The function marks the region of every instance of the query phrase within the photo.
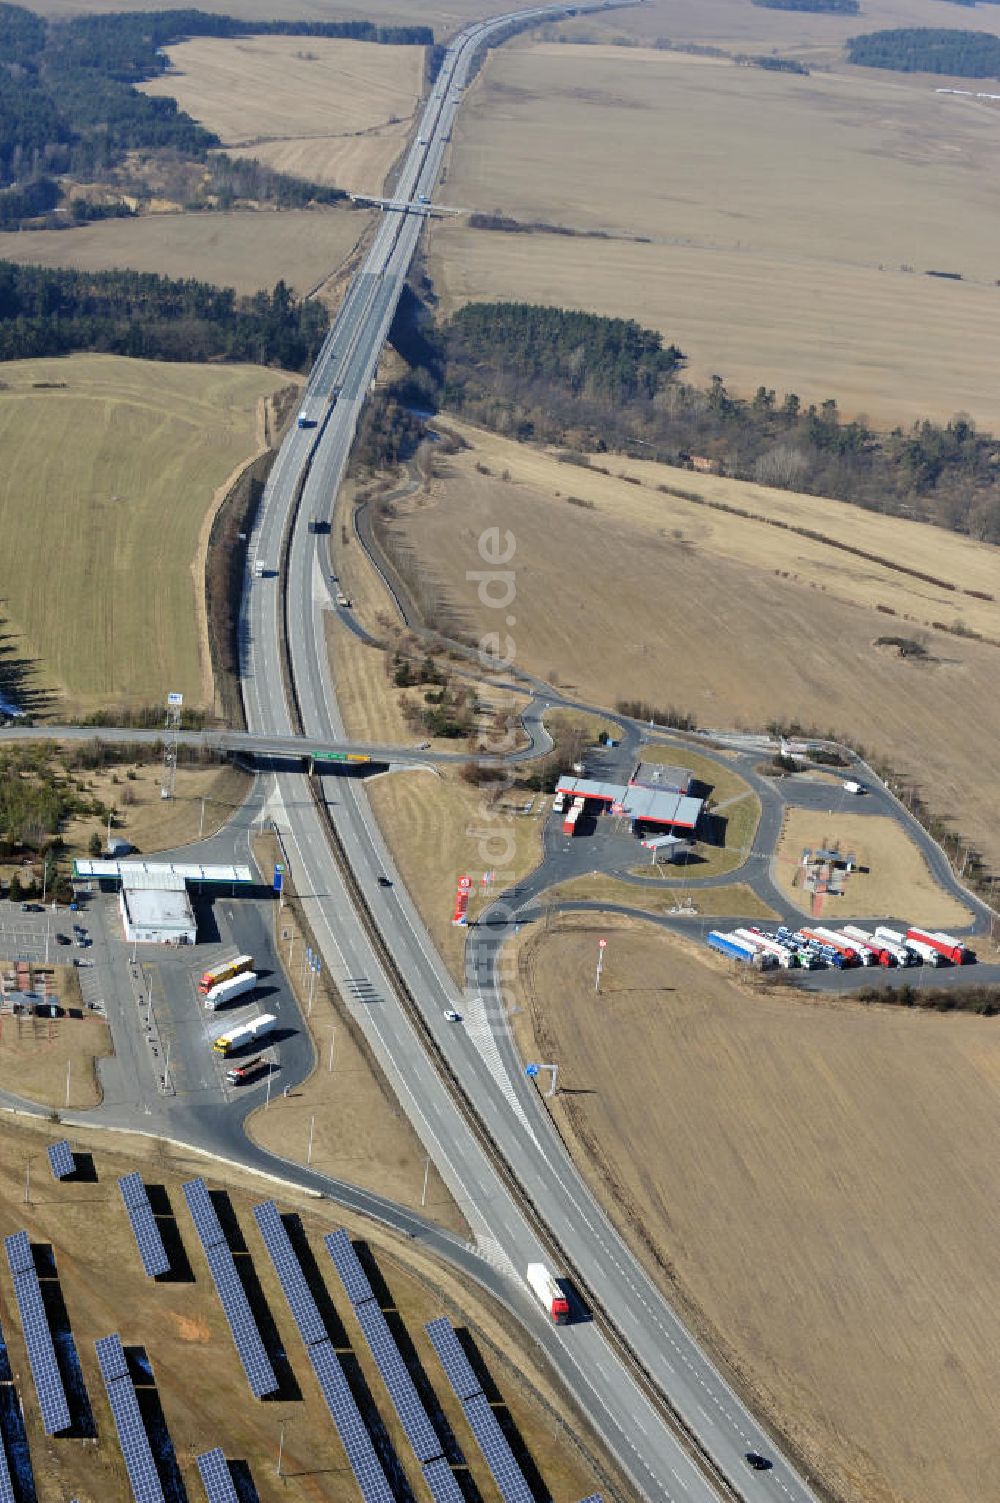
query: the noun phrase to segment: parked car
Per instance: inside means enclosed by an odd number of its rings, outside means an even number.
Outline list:
[[[62,933],[57,933],[55,936],[56,944],[62,946],[68,946],[71,942],[69,937]]]

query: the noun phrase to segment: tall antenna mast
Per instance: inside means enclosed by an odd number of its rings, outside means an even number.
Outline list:
[[[163,771],[161,782],[161,799],[166,800],[174,799],[177,761],[178,734],[180,729],[183,698],[181,693],[172,692],[167,695],[164,746]]]

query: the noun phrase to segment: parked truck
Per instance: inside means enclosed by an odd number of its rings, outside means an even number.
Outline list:
[[[217,985],[253,968],[253,960],[252,956],[244,954],[219,963],[203,973],[198,984],[198,990],[204,997]]]
[[[967,949],[961,941],[953,936],[943,932],[927,931],[915,928],[908,928],[906,932],[906,940],[908,944],[929,946],[942,956],[944,960],[956,965],[968,964],[975,959],[974,953]]]
[[[939,948],[921,938],[917,938],[917,932],[906,930],[905,943],[919,958],[922,963],[937,967],[947,964],[946,957]]]
[[[874,932],[876,940],[905,953],[905,958],[899,960],[899,964],[908,965],[920,964],[922,958],[913,947],[908,944],[905,935],[902,931],[897,931],[887,926],[877,926]]]
[[[761,950],[754,944],[744,939],[739,939],[733,934],[728,934],[713,930],[707,937],[707,944],[720,953],[739,962],[752,965],[760,969],[772,969],[776,963],[775,957]]]
[[[238,998],[252,993],[258,983],[258,976],[252,971],[244,971],[217,984],[204,995],[204,1005],[207,1009],[216,1010]]]
[[[857,940],[873,953],[878,964],[885,966],[890,966],[896,963],[898,958],[894,950],[879,940],[872,934],[855,925],[844,925],[842,931],[846,937],[852,941]]]
[[[246,1062],[232,1067],[226,1071],[226,1078],[229,1083],[238,1085],[245,1083],[261,1070],[265,1062],[262,1056],[258,1055]]]
[[[756,926],[734,930],[735,937],[754,944],[761,953],[772,955],[781,968],[787,969],[797,965],[797,959],[793,949],[756,927]]]
[[[584,804],[583,799],[576,798],[564,815],[562,828],[562,832],[566,835],[571,836],[575,835]]]
[[[570,1316],[569,1303],[563,1290],[544,1264],[540,1263],[531,1263],[527,1265],[526,1275],[528,1284],[555,1324],[568,1324]]]
[[[277,1021],[273,1015],[263,1014],[248,1022],[228,1031],[214,1040],[212,1048],[224,1056],[228,1056],[248,1044],[260,1040],[271,1032]]]

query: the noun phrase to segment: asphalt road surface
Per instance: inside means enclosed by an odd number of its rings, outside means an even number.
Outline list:
[[[738,1489],[762,1498],[806,1500],[814,1496],[711,1365],[603,1216],[558,1142],[534,1093],[524,1090],[498,1009],[458,990],[447,975],[404,888],[379,889],[377,874],[395,872],[359,783],[342,778],[330,791],[330,811],[348,858],[369,897],[383,935],[446,1058],[521,1183],[637,1355],[718,1466]],[[330,519],[365,392],[370,384],[422,223],[418,215],[386,214],[312,376],[304,408],[317,417],[318,429],[292,431],[272,471],[250,552],[281,573],[249,582],[242,624],[244,694],[249,728],[257,736],[289,736],[294,728],[281,668],[283,609],[301,721],[307,736],[336,741],[344,735],[325,647],[324,616],[331,602],[312,519]],[[546,1256],[437,1076],[381,968],[329,855],[317,813],[301,798],[301,780],[275,774],[268,809],[283,832],[299,893],[328,966],[356,1013],[414,1125],[470,1221],[480,1252],[522,1290],[526,1263]],[[704,1500],[718,1495],[608,1346],[596,1323],[582,1323],[566,1328],[543,1327],[542,1340],[580,1403],[646,1497]],[[451,47],[400,175],[396,197],[432,196],[444,145],[481,26],[461,34]],[[744,1459],[750,1449],[774,1458],[773,1471],[751,1475]],[[461,1025],[448,1024],[442,1014],[452,1006],[464,1015]]]

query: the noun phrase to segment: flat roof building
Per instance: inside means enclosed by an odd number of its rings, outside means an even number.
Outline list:
[[[691,770],[681,766],[645,762],[641,761],[637,766],[630,780],[630,786],[666,790],[688,795],[693,777]]]
[[[136,873],[123,881],[119,896],[119,903],[125,937],[128,942],[182,945],[196,943],[197,927],[184,878],[176,875]]]
[[[608,806],[606,811],[629,818],[634,825],[647,824],[676,827],[682,830],[694,831],[701,816],[703,801],[671,789],[649,788],[632,784],[624,785],[571,776],[559,779],[556,790],[569,799],[581,798],[600,802]]]

